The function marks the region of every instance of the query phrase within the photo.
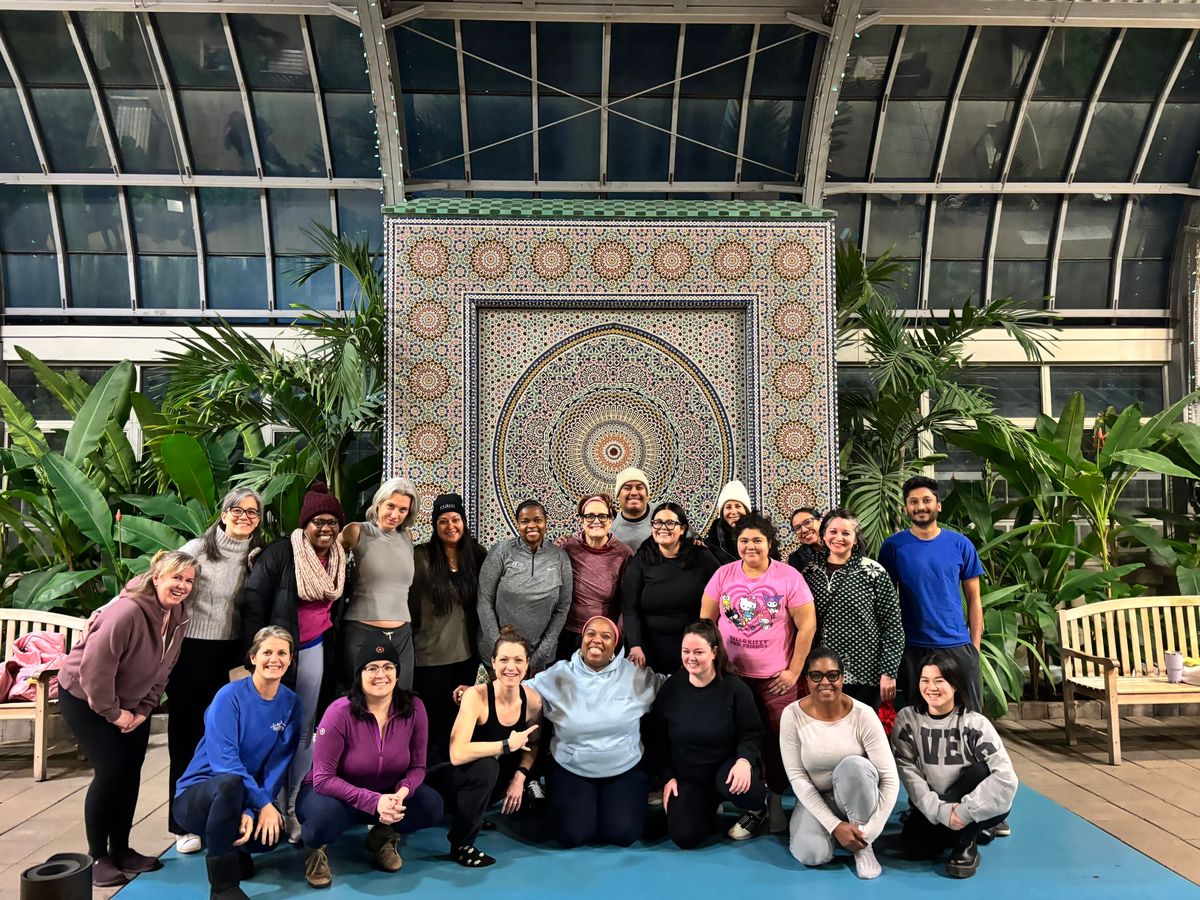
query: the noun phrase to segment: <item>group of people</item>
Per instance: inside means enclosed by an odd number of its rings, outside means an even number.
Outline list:
[[[966,537],[938,526],[937,483],[914,477],[903,489],[910,527],[885,541],[878,562],[867,557],[851,510],[798,509],[789,518],[797,546],[784,562],[777,533],[737,480],[723,487],[708,535],[698,535],[681,504],[652,502],[646,473],[627,468],[612,490],[578,501],[578,531],[551,541],[546,506],[527,499],[512,512],[517,535],[485,550],[470,532],[462,497],[451,492],[435,498],[427,542],[415,541],[422,506],[413,483],[399,477],[383,482],[361,522],[348,522],[339,501],[320,483],[306,493],[296,530],[263,547],[263,497],[246,487],[230,491],[212,528],[177,551],[163,552],[91,621],[60,672],[62,712],[96,770],[84,810],[95,884],[110,887],[162,864],[128,845],[152,714],[167,694],[172,831],[181,854],[206,849],[212,897],[237,900],[254,870],[252,854],[286,839],[307,848],[306,881],[319,889],[334,881],[328,846],[350,827],[368,825],[365,848],[384,872],[402,868],[401,835],[448,819],[449,856],[473,869],[496,861],[476,844],[493,803],[506,815],[543,807],[564,847],[599,842],[627,847],[642,836],[649,806],[661,804],[672,842],[694,848],[716,831],[718,805],[729,804],[741,813],[727,834],[737,840],[790,829],[790,852],[806,866],[827,863],[838,846],[853,852],[860,878],[882,872],[872,849],[905,783],[911,806],[901,833],[906,854],[922,859],[948,854],[946,874],[968,878],[978,866],[977,845],[1004,833],[1017,782],[1001,740],[981,712],[978,650],[982,627],[978,556]],[[877,712],[899,690],[907,700],[888,739]],[[790,787],[797,800],[789,822],[781,800]],[[231,670],[244,664],[250,676],[230,681]]]

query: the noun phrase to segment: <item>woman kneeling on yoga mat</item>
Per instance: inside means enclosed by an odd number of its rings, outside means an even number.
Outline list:
[[[404,863],[397,846],[397,831],[412,832],[438,822],[444,810],[440,796],[423,782],[426,774],[427,718],[422,702],[401,686],[400,654],[391,642],[383,639],[376,644],[369,642],[359,647],[355,679],[348,695],[333,702],[322,717],[314,743],[313,768],[303,781],[297,805],[304,846],[309,850],[305,880],[314,888],[328,887],[333,881],[326,847],[355,824],[371,824],[364,844],[382,871],[397,872]]]

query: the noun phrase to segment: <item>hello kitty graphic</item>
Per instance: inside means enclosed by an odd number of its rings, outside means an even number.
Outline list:
[[[745,635],[750,635],[773,628],[783,607],[783,595],[771,593],[764,589],[736,596],[730,593],[723,593],[720,598],[722,613]]]

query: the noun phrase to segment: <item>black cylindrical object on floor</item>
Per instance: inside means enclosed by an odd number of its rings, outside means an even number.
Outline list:
[[[22,872],[20,880],[20,900],[90,900],[92,892],[92,872],[93,860],[89,855],[81,853],[59,853],[48,858],[45,862],[31,867]]]

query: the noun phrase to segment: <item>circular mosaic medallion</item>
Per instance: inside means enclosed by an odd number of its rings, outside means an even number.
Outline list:
[[[556,510],[570,511],[579,498],[591,493],[611,492],[615,475],[630,465],[644,469],[651,480],[653,497],[679,498],[686,504],[732,478],[733,432],[717,394],[697,366],[675,348],[652,335],[628,326],[613,324],[585,329],[544,352],[520,376],[502,406],[493,459],[499,505],[508,515],[521,498],[534,495],[544,500],[553,517]]]
[[[414,426],[410,431],[408,437],[409,450],[415,458],[428,462],[438,461],[445,456],[449,443],[449,439],[444,428],[439,424],[431,422],[425,422]]]
[[[410,310],[407,317],[408,327],[419,336],[431,339],[440,337],[445,333],[448,323],[448,315],[445,308],[441,304],[431,301],[425,301],[415,304]]]
[[[449,378],[444,368],[436,362],[430,361],[423,361],[414,365],[410,371],[408,378],[408,385],[413,394],[423,399],[431,400],[442,397],[445,393],[449,383]]]
[[[799,399],[807,395],[812,386],[812,376],[808,368],[802,363],[791,361],[783,364],[777,369],[773,377],[773,383],[778,393],[789,399]]]
[[[785,338],[798,339],[808,334],[812,325],[812,316],[808,309],[798,303],[788,303],[779,307],[772,318],[773,325],[778,333]]]
[[[488,279],[499,279],[507,276],[511,263],[511,254],[507,247],[499,241],[489,239],[479,242],[473,249],[471,253],[471,262],[473,270],[478,276]]]
[[[809,485],[798,482],[783,484],[776,495],[776,512],[781,515],[789,515],[794,510],[801,507],[815,507],[815,497]]]
[[[775,271],[778,276],[785,279],[797,279],[805,277],[809,273],[811,266],[811,254],[808,248],[802,243],[798,241],[789,241],[779,245],[772,254],[772,264]]]
[[[612,281],[622,280],[629,275],[632,265],[632,256],[630,250],[621,242],[609,240],[598,245],[592,255],[593,268],[600,277]]]
[[[726,279],[738,279],[743,277],[749,272],[752,262],[750,248],[738,241],[727,241],[718,246],[713,252],[712,261],[714,269],[719,276]]]
[[[777,430],[775,437],[775,444],[778,451],[786,458],[792,460],[802,459],[810,453],[813,447],[815,438],[812,429],[806,424],[798,422],[786,423]]]
[[[534,248],[531,261],[536,274],[544,280],[556,280],[569,273],[571,262],[571,249],[561,242],[556,240],[548,240],[539,244]]]
[[[692,260],[690,251],[682,244],[676,241],[666,241],[656,248],[652,257],[652,265],[659,276],[668,280],[677,280],[685,276],[691,268]]]
[[[411,249],[408,256],[409,265],[414,273],[422,277],[433,278],[441,276],[446,270],[449,259],[449,253],[447,249],[441,242],[430,239],[424,239],[417,242]]]

